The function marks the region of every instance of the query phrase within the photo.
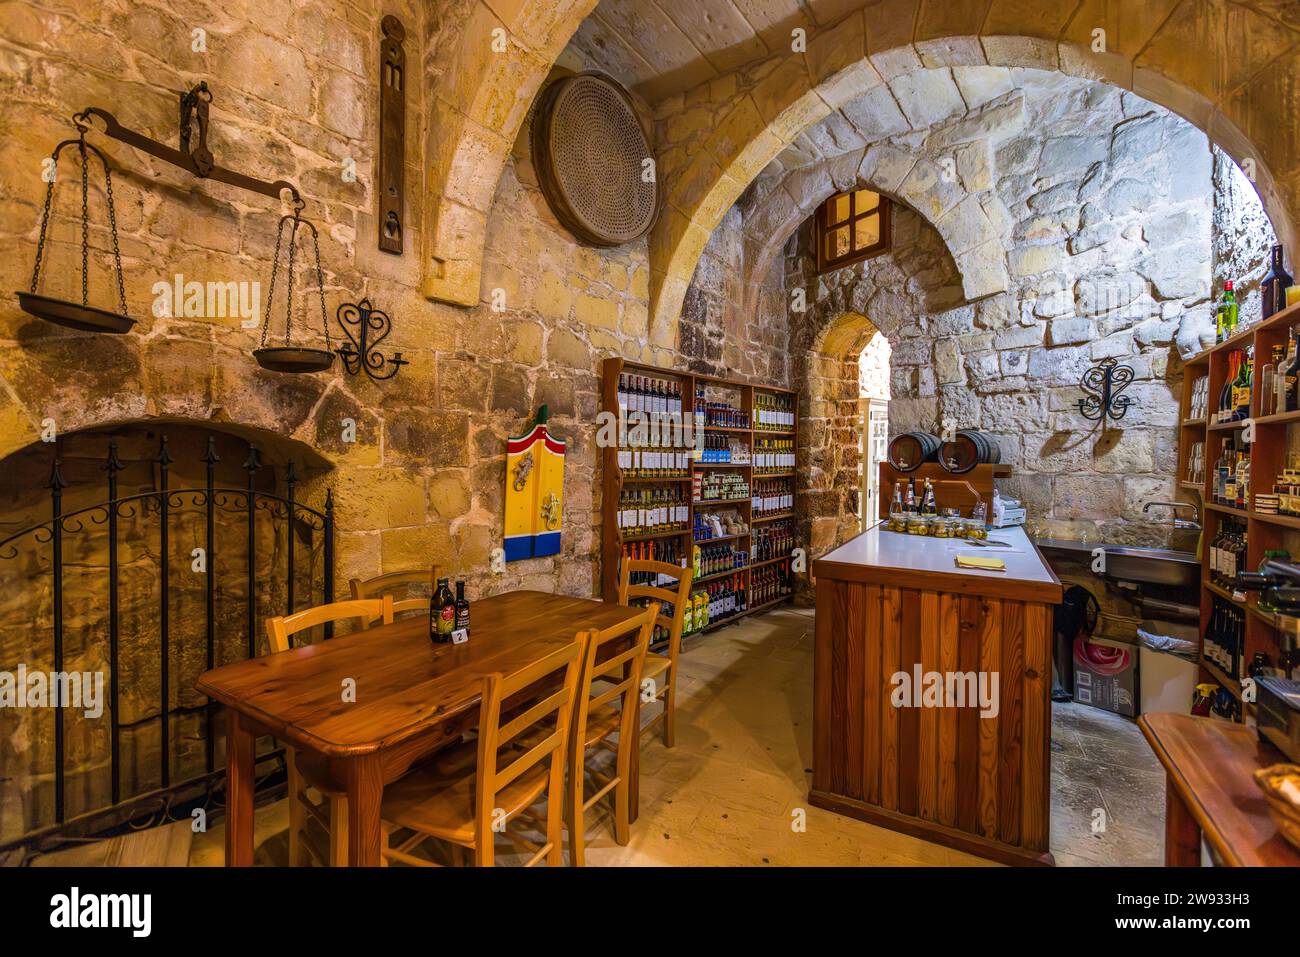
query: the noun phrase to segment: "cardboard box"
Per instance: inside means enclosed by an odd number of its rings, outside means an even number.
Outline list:
[[[1099,639],[1075,638],[1073,655],[1074,673],[1074,701],[1134,718],[1137,712],[1137,648],[1131,645]]]

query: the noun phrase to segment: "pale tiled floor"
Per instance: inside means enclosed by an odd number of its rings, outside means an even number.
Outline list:
[[[687,644],[679,687],[678,740],[672,751],[647,738],[642,753],[641,814],[626,848],[614,844],[605,811],[588,812],[588,865],[986,865],[980,858],[808,806],[811,748],[812,611],[782,608],[717,631]],[[1059,864],[1160,863],[1164,784],[1134,723],[1084,706],[1066,705],[1053,712],[1053,848]],[[258,863],[283,863],[287,858],[286,805],[283,801],[257,812]],[[222,828],[196,837],[190,865],[220,864],[222,857]],[[1090,825],[1098,806],[1107,812],[1107,830],[1094,835]],[[791,826],[796,810],[806,811],[806,829],[798,832]]]

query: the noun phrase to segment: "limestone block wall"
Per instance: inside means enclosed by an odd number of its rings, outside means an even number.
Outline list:
[[[747,301],[744,292],[748,263],[742,228],[745,219],[741,203],[729,211],[709,238],[683,303],[678,342],[681,357],[693,371],[787,387],[789,372],[787,350],[788,328],[784,285],[779,270],[768,271]]]
[[[428,109],[415,85],[409,91],[407,250],[400,258],[376,250],[374,215],[376,61],[380,14],[394,11],[408,24],[408,60],[422,60],[426,7],[359,3],[340,16],[318,9],[234,1],[209,21],[126,4],[9,6],[0,11],[0,48],[6,60],[0,118],[8,159],[0,173],[0,235],[15,254],[4,258],[0,321],[0,455],[37,442],[41,421],[52,418],[61,434],[108,423],[162,416],[230,423],[300,440],[329,459],[338,508],[340,579],[439,562],[451,573],[467,575],[471,595],[523,585],[590,595],[595,585],[595,452],[590,425],[596,408],[599,361],[609,353],[662,364],[675,357],[647,346],[648,263],[645,242],[613,251],[582,248],[556,222],[538,191],[523,126],[498,184],[487,224],[481,302],[465,310],[432,302],[421,293],[421,135]],[[366,296],[395,319],[385,349],[400,349],[411,364],[384,384],[332,372],[296,377],[262,371],[250,357],[260,331],[241,328],[240,316],[155,316],[153,284],[181,274],[186,281],[259,283],[265,296],[280,207],[268,199],[189,176],[92,132],[117,167],[114,188],[129,310],[138,325],[122,338],[70,333],[23,314],[9,290],[27,287],[44,188],[40,160],[73,131],[68,116],[91,103],[113,111],[124,124],[175,143],[176,91],[203,77],[215,92],[211,146],[221,164],[258,177],[296,182],[319,229],[327,308]],[[503,576],[488,575],[489,552],[500,543],[505,437],[521,432],[540,403],[549,403],[554,430],[569,440],[564,549],[559,557],[512,564]],[[75,167],[58,193],[45,292],[79,298],[76,214]],[[92,302],[108,303],[107,242],[100,196],[92,197]],[[323,334],[305,311],[295,317],[295,335],[322,346]],[[191,51],[192,29],[205,29],[206,54]],[[345,418],[356,422],[355,441],[346,441]]]
[[[1011,70],[1011,94],[1023,98],[1025,122],[993,151],[984,175],[1010,216],[1002,225],[1010,278],[1008,292],[970,301],[934,227],[911,211],[897,218],[893,253],[825,276],[815,276],[806,226],[786,257],[786,286],[807,289],[812,308],[804,315],[791,314],[793,363],[809,348],[806,378],[794,375],[815,417],[808,423],[810,536],[814,544],[838,540],[854,530],[856,463],[835,460],[817,411],[844,422],[850,396],[839,395],[839,410],[818,400],[842,390],[846,376],[818,374],[827,360],[848,362],[850,355],[828,352],[818,338],[841,323],[864,317],[892,342],[890,431],[977,427],[994,434],[1015,474],[1006,491],[1024,500],[1044,532],[1064,537],[1165,543],[1169,534],[1168,515],[1140,511],[1146,501],[1174,498],[1176,412],[1182,373],[1181,358],[1210,341],[1215,197],[1212,156],[1205,136],[1184,121],[1133,94],[1040,71]],[[1079,379],[1088,368],[1108,356],[1134,368],[1135,380],[1126,392],[1134,401],[1125,419],[1102,428],[1078,415]],[[932,127],[924,141],[900,135],[889,144],[922,162],[942,156],[944,137]],[[832,535],[829,507],[841,517]]]

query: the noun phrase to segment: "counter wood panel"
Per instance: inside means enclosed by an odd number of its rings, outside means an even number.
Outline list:
[[[1048,847],[1049,803],[1051,603],[1041,600],[1052,593],[1036,582],[1029,601],[1010,597],[1016,582],[1001,578],[987,595],[975,593],[981,584],[957,573],[948,577],[930,570],[918,576],[894,567],[881,576],[859,570],[833,578],[844,566],[843,555],[834,552],[826,563],[818,562],[815,666],[813,804],[1008,863],[1052,863]],[[982,716],[979,707],[895,706],[893,675],[921,673],[997,675],[996,715]]]

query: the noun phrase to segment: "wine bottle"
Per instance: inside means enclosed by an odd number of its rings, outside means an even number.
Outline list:
[[[1249,353],[1243,353],[1236,378],[1233,384],[1232,399],[1231,419],[1239,421],[1250,417],[1250,406],[1252,379],[1252,368],[1253,362]]]
[[[1292,277],[1285,270],[1283,262],[1283,244],[1273,244],[1271,254],[1271,266],[1261,285],[1262,317],[1266,319],[1286,307],[1286,290],[1292,283]]]
[[[455,626],[455,603],[449,587],[449,579],[445,577],[438,579],[437,589],[431,601],[431,606],[434,611],[436,634],[434,640],[440,643],[450,642],[452,632]]]
[[[1297,328],[1292,339],[1292,360],[1285,372],[1284,391],[1284,405],[1285,411],[1296,411],[1300,406],[1300,386],[1297,385],[1300,381],[1300,328]]]

